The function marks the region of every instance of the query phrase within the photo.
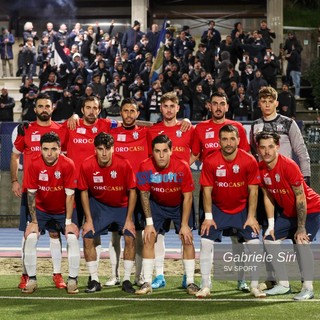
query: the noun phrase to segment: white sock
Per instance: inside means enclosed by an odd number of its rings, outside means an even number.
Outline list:
[[[101,252],[102,250],[101,244],[100,244],[96,246],[95,247],[97,259],[96,260],[98,263],[99,266]]]
[[[154,246],[155,256],[155,266],[156,276],[160,275],[164,275],[164,264],[165,252],[165,248],[164,235],[160,234],[158,234],[157,237],[157,241],[156,241]]]
[[[23,235],[22,239],[21,252],[22,271],[22,274],[27,274],[27,271],[24,264],[24,253],[25,239]]]
[[[144,281],[150,283],[151,285],[152,280],[152,276],[154,265],[154,259],[146,259],[144,257],[142,263],[144,275]]]
[[[24,249],[24,263],[28,276],[31,277],[36,276],[36,264],[37,260],[36,249],[38,240],[37,235],[36,233],[33,233],[29,234],[25,242]]]
[[[307,280],[305,282],[304,280],[303,287],[303,288],[308,290],[313,291],[313,281]]]
[[[90,261],[86,263],[87,265],[88,271],[91,277],[91,280],[95,280],[95,281],[99,282],[98,271],[98,266],[97,261]]]
[[[194,283],[194,277],[195,263],[195,259],[183,259],[184,271],[186,275],[186,279],[187,285]]]
[[[262,264],[255,261],[253,262],[252,263],[252,270],[254,270],[250,272],[251,280],[250,287],[253,288],[258,288],[259,281],[259,277],[261,265]],[[257,252],[262,254],[262,250],[260,247],[260,240],[258,239],[252,239],[247,241],[246,241],[245,245],[250,253],[252,253]],[[245,249],[243,245],[243,250]],[[250,261],[248,264],[249,264],[250,267]]]
[[[69,273],[69,277],[75,278],[78,276],[80,264],[80,251],[79,242],[77,238],[74,234],[68,234],[67,240],[68,248],[68,255]]]
[[[210,288],[210,279],[212,264],[212,258],[214,247],[214,241],[204,238],[201,239],[200,258],[200,267],[202,279],[202,288],[206,287]]]
[[[137,230],[139,231],[136,231],[136,246],[135,265],[135,279],[138,281],[142,272],[142,253],[143,245],[142,230]]]
[[[111,268],[111,277],[114,278],[119,278],[119,266],[121,250],[121,236],[117,233],[119,232],[112,232],[112,236],[109,245],[109,249]]]
[[[53,273],[56,274],[60,274],[61,272],[61,263],[62,259],[61,244],[60,239],[52,238],[50,236],[50,248],[53,266]]]
[[[124,266],[123,264],[124,268],[124,272],[123,281],[129,280],[130,281],[131,274],[134,263],[134,261],[128,260],[124,260]]]

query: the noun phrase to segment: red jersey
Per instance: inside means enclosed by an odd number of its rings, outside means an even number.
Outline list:
[[[196,155],[200,154],[202,160],[206,158],[206,156],[216,150],[220,150],[219,139],[219,132],[221,128],[225,125],[232,125],[238,128],[240,140],[239,144],[239,148],[249,152],[250,148],[247,137],[246,132],[242,124],[236,121],[226,119],[223,123],[219,124],[214,123],[210,118],[210,120],[202,121],[196,125],[195,130],[193,141],[191,148],[193,154]]]
[[[211,186],[213,187],[212,196],[212,202],[222,211],[227,214],[236,214],[244,210],[247,205],[249,194],[248,189],[248,185],[258,185],[261,183],[259,171],[257,162],[253,156],[238,148],[237,154],[234,160],[230,161],[224,159],[221,152],[215,152],[204,159],[203,167],[200,178],[200,183],[202,187]]]
[[[65,214],[66,210],[66,196],[65,189],[76,189],[76,179],[74,162],[70,159],[61,154],[55,164],[51,166],[46,165],[41,155],[36,156],[30,165],[29,169],[25,171],[25,186],[29,189],[37,189],[36,200],[36,208],[44,212],[51,214]]]
[[[108,167],[100,167],[97,160],[97,157],[94,155],[86,159],[82,164],[80,170],[80,174],[78,182],[78,189],[83,190],[89,190],[91,196],[92,196],[99,201],[109,206],[116,207],[128,207],[128,190],[136,187],[136,178],[130,163],[125,159],[113,153],[112,160],[112,164]]]
[[[67,156],[73,160],[75,164],[76,168],[77,176],[79,175],[80,167],[83,161],[91,155],[95,154],[94,139],[98,133],[103,132],[109,133],[112,123],[111,119],[97,119],[94,125],[86,125],[83,123],[83,119],[79,119],[79,125],[73,130],[69,129],[67,125],[67,121],[64,122],[61,128],[61,134],[63,145],[63,149],[67,150]]]
[[[278,153],[278,161],[274,168],[270,170],[264,161],[259,162],[259,167],[261,176],[262,184],[283,210],[283,214],[288,217],[296,217],[296,200],[295,195],[292,189],[292,186],[298,186],[302,185],[306,196],[307,206],[307,214],[320,212],[320,196],[304,182],[303,176],[297,164],[292,160]]]
[[[174,126],[165,126],[163,122],[159,123],[154,125],[150,127],[147,136],[149,152],[149,156],[153,155],[152,154],[152,140],[158,135],[162,134],[166,134],[172,141],[172,149],[173,153],[176,157],[185,161],[189,164],[190,160],[191,147],[194,131],[194,127],[191,127],[189,131],[183,132],[180,130],[181,126],[181,122],[179,122]]]
[[[183,198],[183,193],[194,191],[194,185],[191,171],[187,162],[172,156],[168,168],[160,169],[157,167],[153,158],[149,158],[142,162],[137,175],[137,186],[140,191],[150,191],[150,198],[161,205],[171,207],[181,205]]]
[[[148,149],[146,137],[148,128],[135,126],[134,129],[127,129],[123,127],[114,128],[110,132],[114,138],[114,147],[115,153],[120,155],[129,161],[135,173],[138,172],[139,167],[141,162],[148,157]]]
[[[24,129],[25,131],[25,136],[18,135],[14,143],[13,152],[18,154],[23,153],[24,174],[26,173],[29,167],[32,162],[32,158],[39,155],[41,150],[40,141],[42,135],[52,131],[60,135],[60,131],[61,125],[53,121],[51,123],[49,126],[40,126],[36,121],[30,123],[28,127]],[[22,185],[24,189],[25,178],[23,178],[23,182]]]

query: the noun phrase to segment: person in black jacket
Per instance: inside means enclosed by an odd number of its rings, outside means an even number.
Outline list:
[[[6,88],[2,88],[1,90],[0,103],[0,121],[13,121],[13,109],[15,105],[15,102],[13,98],[8,96],[8,91]]]
[[[279,103],[278,105],[279,113],[290,118],[295,118],[296,114],[296,102],[294,96],[290,90],[289,89],[289,84],[287,83],[283,83],[282,87],[282,91],[278,94],[278,99]]]

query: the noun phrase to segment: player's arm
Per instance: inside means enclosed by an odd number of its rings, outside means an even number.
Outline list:
[[[212,198],[211,196],[213,188],[212,186],[204,186],[203,189],[203,205],[205,214],[205,218],[201,226],[201,235],[205,235],[203,234],[209,235],[209,233],[211,226],[215,226],[213,227],[216,228],[218,227],[213,219],[212,210]]]
[[[69,233],[71,233],[75,234],[78,239],[79,235],[79,230],[76,224],[72,222],[72,218],[74,206],[74,189],[67,189],[66,187],[65,191],[66,195],[66,212],[65,231],[65,235],[67,239]]]
[[[190,161],[189,165],[191,166],[195,161],[199,159],[199,153],[198,155],[194,155],[192,152],[190,155]]]
[[[30,224],[29,222],[28,224],[25,233],[25,239],[27,238],[29,234],[34,233],[36,233],[38,237],[38,235],[39,231],[37,218],[36,213],[36,198],[37,190],[35,189],[28,189],[27,194],[27,198],[29,211],[31,218]]]
[[[134,211],[136,205],[137,199],[137,193],[135,188],[131,188],[133,189],[129,189],[128,205],[127,214],[127,215],[123,231],[126,230],[127,230],[133,234],[134,236],[136,235],[135,226],[133,221],[133,217]]]
[[[152,216],[150,202],[150,191],[144,191],[140,190],[140,194],[141,204],[145,215],[146,221],[146,226],[144,230],[144,242],[149,242],[152,235],[155,236],[156,234],[156,232],[153,225],[153,221]]]
[[[153,124],[153,122],[142,120],[136,120],[135,124],[136,122],[136,126],[137,125],[140,127],[151,127]]]
[[[250,226],[256,234],[259,234],[260,230],[259,224],[257,220],[256,219],[256,215],[258,196],[258,185],[248,185],[248,190],[249,194],[248,201],[248,216],[246,221],[243,227],[244,229],[246,226]]]
[[[71,130],[75,130],[78,124],[79,126],[80,122],[80,119],[79,115],[75,114],[73,114],[70,118],[66,120],[67,122],[67,127]]]
[[[189,219],[192,207],[192,200],[193,202],[192,192],[184,192],[183,195],[182,211],[181,226],[179,234],[180,238],[183,237],[185,245],[192,245],[193,243],[193,235],[191,230],[189,226]]]
[[[81,202],[83,207],[85,218],[85,222],[83,226],[83,231],[82,235],[84,236],[87,233],[91,231],[92,231],[93,235],[95,232],[93,224],[89,202],[89,199],[88,190],[82,190],[81,193]]]
[[[12,186],[12,191],[16,197],[21,197],[22,193],[21,186],[19,183],[18,178],[18,171],[20,156],[21,155],[13,152],[11,154],[10,167],[10,171]]]
[[[307,206],[306,197],[304,191],[302,183],[300,186],[291,186],[293,191],[295,195],[296,202],[297,222],[297,230],[295,234],[295,239],[298,244],[309,242],[309,237],[307,234],[305,226],[306,222],[307,212]]]
[[[192,124],[190,120],[191,119],[185,118],[181,121],[181,130],[182,132],[186,132],[190,130],[192,126]]]
[[[264,238],[269,235],[274,239],[272,240],[276,240],[274,236],[274,226],[275,222],[274,217],[274,211],[275,209],[274,202],[268,191],[264,188],[262,188],[264,204],[267,218],[268,220],[268,227],[266,231],[265,230]]]

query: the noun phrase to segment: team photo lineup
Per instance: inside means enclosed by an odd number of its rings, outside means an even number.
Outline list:
[[[120,108],[121,121],[99,118],[101,103],[97,97],[89,97],[82,102],[82,118],[73,116],[61,125],[51,120],[53,105],[49,95],[41,94],[37,97],[35,107],[36,121],[19,125],[11,159],[12,191],[22,199],[19,230],[24,231],[23,256],[23,272],[19,286],[22,293],[32,293],[38,289],[36,273],[36,249],[38,237],[48,231],[53,264],[53,280],[57,288],[65,288],[69,294],[78,294],[78,275],[80,263],[79,241],[83,240],[84,254],[89,276],[85,293],[93,293],[102,289],[98,273],[99,257],[101,250],[101,236],[111,231],[110,261],[119,259],[120,237],[124,238],[123,266],[124,272],[121,280],[117,268],[112,267],[112,277],[104,286],[121,285],[123,292],[139,295],[147,294],[166,285],[163,269],[164,258],[163,239],[172,222],[182,245],[183,285],[187,293],[199,298],[209,297],[214,289],[212,266],[214,259],[214,248],[221,240],[222,234],[230,236],[235,248],[245,242],[249,251],[263,243],[265,252],[276,256],[282,240],[291,239],[301,250],[297,255],[303,283],[300,293],[294,296],[295,300],[313,299],[313,275],[310,269],[313,259],[310,245],[319,228],[320,197],[307,184],[297,164],[281,152],[281,136],[272,129],[272,121],[284,122],[289,119],[276,113],[277,93],[271,86],[260,89],[258,102],[264,117],[252,124],[250,135],[251,149],[244,127],[237,121],[226,119],[225,115],[228,110],[228,100],[225,94],[214,92],[210,99],[211,118],[193,126],[188,119],[178,120],[179,102],[176,92],[168,92],[162,95],[160,102],[161,121],[148,127],[138,124],[139,109],[135,100],[131,98],[123,99]],[[259,272],[252,272],[249,286],[244,279],[238,280],[237,288],[258,298],[291,293],[285,264],[272,261],[266,265],[268,277],[265,282],[259,281]],[[195,250],[193,242],[193,231],[198,223],[194,213],[193,192],[195,183],[200,183],[199,232],[201,236],[200,259],[201,282],[199,286],[194,282]],[[69,273],[66,284],[61,274],[61,246],[59,238],[63,235],[67,238]],[[190,165],[196,161],[203,163],[199,182],[193,180]],[[24,175],[21,186],[17,177],[19,159],[22,152],[24,159]],[[154,261],[162,267],[153,280]],[[134,281],[130,281],[135,267]],[[270,119],[262,126],[264,119]]]

